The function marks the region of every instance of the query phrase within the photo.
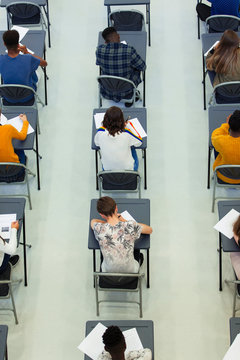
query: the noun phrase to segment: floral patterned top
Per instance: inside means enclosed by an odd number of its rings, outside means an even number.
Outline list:
[[[125,360],[150,360],[152,359],[152,355],[151,350],[146,348],[147,349],[144,349],[136,351],[131,351],[125,356]],[[110,354],[104,350],[100,355],[99,354],[98,360],[111,360],[112,358]]]
[[[107,223],[95,223],[93,228],[94,234],[96,238],[99,243],[102,254],[104,259],[102,265],[102,271],[107,272],[124,272],[137,273],[139,269],[139,264],[134,258],[134,244],[135,240],[139,238],[141,233],[141,226],[134,221],[130,220],[125,222],[120,221],[114,226]]]

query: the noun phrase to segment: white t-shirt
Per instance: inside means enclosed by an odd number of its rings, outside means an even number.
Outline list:
[[[101,127],[95,136],[94,141],[96,145],[100,147],[101,153],[102,158],[101,159],[104,170],[134,170],[134,160],[132,156],[131,150],[131,146],[135,146],[138,147],[142,145],[142,140],[130,131],[126,129],[121,133],[111,136],[105,128]]]

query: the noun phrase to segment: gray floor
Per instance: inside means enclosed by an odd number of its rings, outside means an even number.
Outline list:
[[[211,214],[211,190],[206,189],[208,116],[202,105],[201,64],[201,43],[197,38],[197,27],[195,11],[195,1],[152,1],[152,47],[148,48],[147,61],[148,157],[148,190],[143,192],[143,197],[151,198],[151,224],[154,230],[151,240],[151,289],[144,288],[144,319],[153,319],[155,328],[155,358],[165,360],[182,359],[186,360],[221,359],[229,346],[229,328],[228,321],[231,315],[232,289],[224,285],[222,294],[218,290],[218,267],[217,248],[218,236],[213,227],[217,220],[217,212]],[[94,293],[92,286],[92,255],[87,248],[90,199],[96,197],[94,170],[94,154],[90,149],[91,121],[92,109],[97,106],[97,90],[96,77],[98,73],[94,55],[98,31],[106,27],[106,9],[103,5],[103,0],[76,1],[50,0],[52,31],[52,48],[47,51],[49,82],[49,105],[39,111],[42,131],[40,139],[42,189],[38,193],[35,179],[32,183],[33,210],[26,212],[28,241],[34,246],[28,252],[29,287],[25,288],[22,284],[15,292],[16,302],[19,318],[19,325],[15,325],[11,314],[0,314],[0,322],[9,324],[9,360],[38,360],[84,359],[77,347],[84,335],[86,320],[96,319]],[[109,306],[103,305],[99,319],[138,319],[137,307]],[[228,254],[223,257],[224,277],[232,278]],[[1,8],[1,29],[6,28],[5,13]],[[22,264],[15,270],[15,276],[22,276]],[[29,154],[31,167],[35,167],[34,154]],[[208,84],[208,98],[211,90]]]

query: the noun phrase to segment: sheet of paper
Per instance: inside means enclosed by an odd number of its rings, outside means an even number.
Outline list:
[[[133,328],[125,331],[123,331],[123,335],[124,335],[127,347],[125,352],[127,353],[130,351],[139,350],[143,349],[143,347],[141,341],[137,332],[136,328]]]
[[[238,334],[235,339],[234,341],[228,350],[223,359],[224,360],[239,360],[240,356],[239,357],[240,351],[240,334]]]
[[[204,55],[205,56],[207,56],[210,51],[219,43],[219,40],[215,42],[212,46],[213,47],[210,47]]]
[[[15,30],[18,31],[19,35],[19,41],[20,43],[29,30],[28,28],[14,25],[11,29],[11,30]]]
[[[127,43],[124,39],[122,42],[121,40],[121,43],[127,45]]]
[[[19,132],[22,130],[23,123],[19,116],[16,117],[8,120],[6,121],[7,118],[2,114],[1,117],[1,124],[4,125],[9,124],[16,128]],[[34,130],[30,124],[29,123],[28,130],[27,134],[30,134],[34,132]]]
[[[105,113],[96,113],[94,116],[95,123],[96,129],[100,128],[102,126],[102,122],[104,118]]]
[[[130,214],[126,209],[125,211],[121,213],[122,217],[126,220],[132,220],[136,222],[136,221]]]
[[[106,329],[106,328],[103,324],[99,323],[96,326],[80,344],[78,347],[79,351],[80,350],[90,357],[91,359],[96,360],[101,352],[103,351],[104,347],[104,345],[102,341],[102,336]]]
[[[232,209],[214,226],[214,230],[215,229],[223,234],[230,239],[233,237],[233,225],[237,219],[240,214],[239,212],[233,209]]]
[[[126,128],[127,128],[138,136],[140,135],[142,139],[143,138],[147,136],[147,135],[138,119],[136,118],[132,118],[134,119],[129,119]]]
[[[16,214],[1,214],[0,217],[0,233],[2,237],[6,240],[9,240],[10,238],[11,227],[11,223],[14,221],[16,221]]]

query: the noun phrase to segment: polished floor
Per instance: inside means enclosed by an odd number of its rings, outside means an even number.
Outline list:
[[[222,359],[229,345],[229,320],[232,308],[232,289],[225,285],[222,292],[218,292],[218,259],[217,255],[218,235],[213,227],[219,217],[211,212],[211,190],[206,189],[208,128],[207,112],[203,110],[201,76],[201,41],[197,39],[197,27],[194,1],[151,1],[152,45],[147,51],[148,171],[148,188],[142,196],[151,200],[151,224],[154,230],[151,240],[151,289],[144,288],[144,319],[154,320],[155,342],[155,359],[168,360],[185,360]],[[50,0],[52,48],[47,50],[48,72],[49,106],[39,110],[42,133],[39,139],[40,152],[43,157],[41,161],[41,191],[37,191],[35,179],[32,183],[33,211],[26,210],[27,239],[32,246],[28,253],[29,284],[27,288],[22,285],[14,291],[19,319],[19,325],[15,325],[11,314],[0,313],[0,324],[9,324],[9,360],[47,360],[84,359],[77,347],[84,335],[86,321],[96,319],[94,291],[92,284],[92,255],[87,247],[90,199],[99,196],[95,189],[94,164],[94,153],[90,150],[92,115],[92,109],[97,106],[97,88],[96,77],[99,71],[95,65],[95,50],[98,34],[106,25],[106,10],[102,0],[76,1]],[[138,307],[102,305],[99,319],[138,319]],[[232,278],[228,254],[224,254],[223,261],[224,278]],[[1,9],[1,29],[6,29],[5,10]],[[14,271],[15,278],[22,276],[23,268],[21,263]],[[35,156],[29,152],[30,167],[35,168]],[[211,90],[208,84],[208,98]]]

